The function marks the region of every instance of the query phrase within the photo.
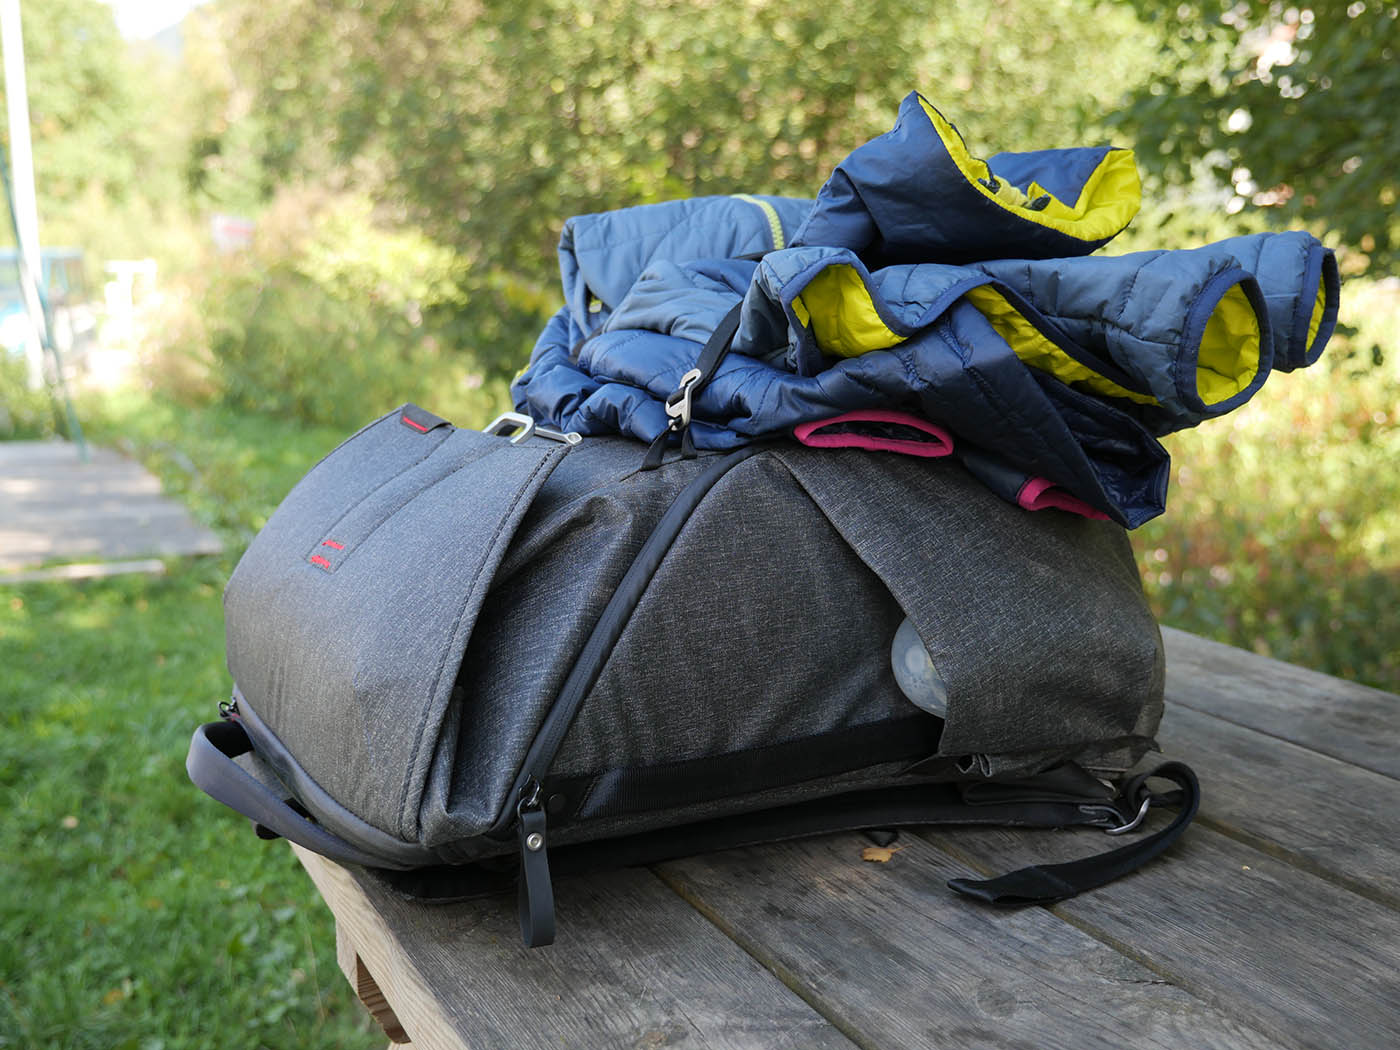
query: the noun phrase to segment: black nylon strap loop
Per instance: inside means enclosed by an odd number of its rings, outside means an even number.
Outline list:
[[[651,443],[644,458],[641,469],[645,471],[654,470],[662,465],[670,436],[672,431],[668,429],[662,431]]]
[[[697,360],[697,367],[702,375],[692,388],[693,395],[698,394],[714,377],[720,365],[729,352],[734,338],[738,331],[742,305],[740,301],[721,320],[703,348]]]
[[[531,948],[552,944],[555,939],[555,921],[554,900],[548,860],[546,819],[542,809],[520,809],[518,831],[521,859],[518,900],[521,935],[525,946]]]
[[[730,351],[732,342],[738,330],[742,305],[742,301],[733,306],[719,323],[702,349],[696,363],[700,377],[684,391],[692,401],[699,396],[717,372],[721,363]],[[681,448],[683,459],[696,459],[697,453],[688,421],[682,422],[673,417],[670,426],[653,440],[643,460],[642,470],[652,470],[661,466],[671,434],[679,432],[681,438]]]
[[[1016,907],[1032,904],[1052,904],[1106,884],[1139,868],[1162,853],[1179,838],[1198,810],[1200,798],[1199,784],[1192,770],[1180,762],[1169,762],[1130,782],[1124,794],[1131,800],[1136,797],[1148,778],[1158,777],[1171,780],[1181,788],[1181,804],[1177,816],[1169,825],[1152,835],[1110,852],[1066,863],[1030,866],[989,880],[953,879],[948,882],[949,887],[959,893],[997,906]],[[1166,801],[1158,795],[1153,802]]]

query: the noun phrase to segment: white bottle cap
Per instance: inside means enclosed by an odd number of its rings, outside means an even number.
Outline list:
[[[906,617],[897,629],[891,648],[891,664],[898,686],[907,698],[918,707],[941,718],[946,717],[947,697],[946,685],[934,665],[931,657],[919,636],[911,620]]]

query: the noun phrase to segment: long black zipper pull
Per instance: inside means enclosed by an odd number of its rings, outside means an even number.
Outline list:
[[[521,867],[519,878],[519,911],[521,934],[525,946],[531,948],[552,944],[555,938],[555,916],[552,883],[548,867],[546,818],[541,799],[541,785],[532,777],[526,784],[517,807],[517,831],[520,849]]]

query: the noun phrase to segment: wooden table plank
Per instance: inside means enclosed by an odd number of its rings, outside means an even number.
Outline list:
[[[1203,796],[1200,820],[1203,824],[1378,901],[1400,908],[1400,836],[1395,835],[1396,815],[1400,815],[1400,781],[1176,704],[1168,703],[1159,739],[1166,754],[1188,761],[1202,781]]]
[[[1161,979],[1157,974],[1042,910],[1001,911],[973,906],[954,897],[944,886],[945,879],[968,870],[913,835],[887,865],[860,861],[863,838],[850,834],[708,855],[659,866],[662,877],[747,950],[835,1018],[863,1047],[926,1049],[930,1047],[1035,1047],[1039,1050],[1141,1047],[1246,1049],[1281,1045]],[[1151,923],[1151,909],[1136,916]]]
[[[660,1046],[722,1050],[855,1050],[847,1038],[645,870],[627,870],[586,879],[559,879],[556,890],[561,928],[559,944],[531,951],[520,946],[514,896],[450,905],[421,905],[399,898],[368,873],[347,870],[294,846],[296,853],[336,915],[338,925],[377,982],[415,1046],[430,1050],[554,1046],[575,1049]]]
[[[1155,863],[1117,882],[1052,909],[1104,942],[1117,945],[1166,978],[1279,1041],[1317,1050],[1389,1050],[1400,1045],[1400,913],[1307,873],[1198,825]],[[1032,862],[1057,862],[1085,855],[1102,845],[1092,835],[996,830],[951,829],[920,833],[987,873],[999,873]]]
[[[1274,660],[1169,628],[1162,628],[1167,657],[1167,695],[1170,700],[1391,777],[1400,778],[1400,749],[1397,745],[1397,726],[1400,722],[1400,699],[1389,693]]]

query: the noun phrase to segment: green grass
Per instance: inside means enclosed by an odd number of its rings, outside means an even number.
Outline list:
[[[285,494],[314,463],[349,435],[345,427],[311,425],[267,415],[250,414],[219,407],[191,408],[130,391],[104,397],[101,402],[83,406],[86,433],[93,443],[113,447],[141,460],[161,478],[167,493],[185,502],[199,518],[221,532],[230,548],[241,549],[262,526]]]
[[[174,1049],[240,1048],[382,1047],[336,966],[332,918],[285,846],[257,841],[244,821],[200,794],[186,779],[182,763],[191,732],[227,695],[220,592],[234,557],[172,563],[167,577],[0,587],[0,792],[6,811],[0,835],[0,1047]],[[109,443],[122,435],[237,549],[298,477],[344,435],[276,421],[188,412],[135,399],[88,423],[94,439]]]

